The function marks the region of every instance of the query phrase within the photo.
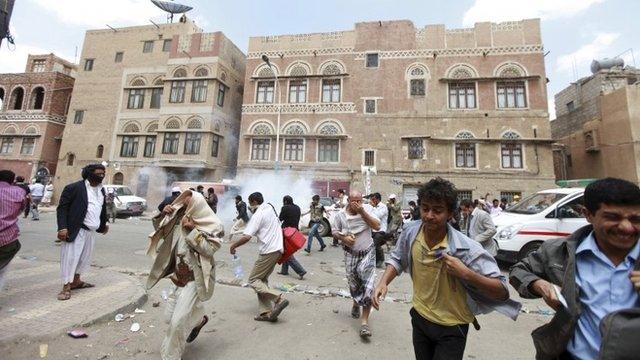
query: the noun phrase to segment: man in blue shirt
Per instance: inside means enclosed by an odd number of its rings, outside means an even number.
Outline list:
[[[590,224],[578,230],[566,239],[556,239],[545,242],[539,249],[513,267],[510,274],[510,282],[524,298],[542,297],[547,304],[556,310],[556,314],[549,324],[535,330],[532,334],[537,352],[537,358],[548,359],[596,359],[601,346],[600,322],[607,314],[622,309],[640,306],[639,294],[640,288],[640,271],[634,271],[634,265],[640,257],[640,189],[637,185],[621,179],[607,178],[591,183],[585,190],[584,198],[586,218]]]

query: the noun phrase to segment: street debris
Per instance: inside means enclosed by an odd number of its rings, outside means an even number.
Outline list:
[[[159,307],[160,303],[161,302],[154,302],[152,305],[152,307]]]
[[[133,323],[131,326],[130,330],[133,332],[138,332],[140,329],[140,324],[138,323]]]
[[[16,309],[14,308],[11,308],[7,309],[7,313],[8,311],[10,313],[15,312]]]
[[[130,340],[127,336],[127,338],[120,339],[120,340],[116,342],[115,346],[125,345]]]
[[[137,307],[134,311],[134,313],[138,314],[142,314],[146,313],[146,311],[138,308]]]
[[[78,330],[72,330],[67,332],[68,335],[73,338],[84,338],[88,337],[88,333],[87,335],[84,331]]]
[[[333,313],[334,313],[338,314],[339,312],[339,310],[337,309],[333,309]]]
[[[48,350],[48,344],[40,344],[39,347],[39,355],[41,359],[42,359],[46,358]]]
[[[115,321],[118,322],[122,322],[125,318],[126,317],[122,314],[116,314],[115,317]]]
[[[543,315],[547,316],[551,316],[555,315],[555,312],[551,310],[543,309],[538,308],[537,310],[531,310],[523,306],[520,312],[522,313],[531,314]]]

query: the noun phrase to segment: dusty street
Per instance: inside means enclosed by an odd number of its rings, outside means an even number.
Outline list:
[[[350,299],[340,296],[346,293],[341,250],[329,246],[325,252],[300,253],[296,256],[309,273],[303,281],[294,276],[271,275],[272,285],[286,291],[291,303],[276,324],[254,322],[252,318],[257,309],[257,302],[252,289],[225,284],[233,278],[228,248],[226,244],[216,255],[219,283],[212,299],[205,304],[210,321],[196,341],[187,347],[184,359],[236,359],[251,358],[320,359],[336,358],[345,359],[413,359],[409,312],[410,281],[407,276],[400,277],[391,285],[389,297],[380,312],[374,312],[371,321],[373,336],[369,342],[361,341],[357,333],[359,322],[349,317]],[[70,326],[66,329],[81,328],[90,336],[84,339],[72,339],[63,332],[51,333],[37,337],[21,336],[0,343],[2,359],[37,359],[40,344],[48,344],[47,359],[157,359],[166,326],[163,322],[164,301],[160,293],[168,284],[164,281],[148,293],[148,301],[139,307],[146,312],[134,314],[133,308],[125,312],[136,316],[117,323],[112,316],[83,327],[75,326],[73,308],[65,309]],[[533,347],[529,334],[532,329],[549,320],[548,309],[540,300],[522,302],[529,313],[521,313],[517,323],[495,313],[479,317],[481,331],[470,330],[465,357],[471,359],[532,359]],[[152,261],[143,255],[147,242],[146,236],[152,229],[150,221],[134,219],[118,219],[106,236],[98,238],[92,275],[99,279],[102,272],[117,272],[142,283]],[[19,255],[22,259],[42,263],[51,268],[43,282],[59,283],[55,265],[59,257],[59,247],[53,243],[55,228],[54,213],[45,213],[40,222],[21,221],[23,247]],[[247,274],[257,253],[257,245],[252,242],[238,250]],[[0,322],[15,316],[4,304],[9,300],[2,292],[0,296]],[[56,293],[43,293],[24,297],[23,302],[33,301],[32,297],[54,298]],[[10,277],[20,277],[20,269],[9,275],[9,288],[18,286]],[[77,294],[80,299],[98,291],[97,287]],[[129,329],[134,321],[141,325],[141,331],[133,332]],[[107,304],[111,294],[105,294]]]

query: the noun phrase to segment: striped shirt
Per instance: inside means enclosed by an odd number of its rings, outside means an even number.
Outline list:
[[[16,240],[17,240],[19,234],[18,221],[18,216],[20,215],[23,202],[26,195],[25,190],[17,186],[11,185],[5,182],[0,181],[0,246],[4,246]]]

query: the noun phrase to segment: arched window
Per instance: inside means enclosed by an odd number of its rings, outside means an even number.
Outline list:
[[[188,129],[202,129],[202,121],[199,119],[195,118],[195,119],[190,120],[187,126]]]
[[[265,64],[261,64],[256,70],[255,75],[257,75],[257,77],[269,78],[273,78],[274,76],[274,70],[276,75],[279,74],[278,67],[271,63],[271,67]]]
[[[409,90],[409,96],[415,96],[420,97],[425,96],[426,92],[426,81],[428,72],[426,67],[420,64],[416,64],[409,67],[407,71],[406,77],[408,82]]]
[[[326,122],[319,126],[318,130],[318,134],[323,135],[338,135],[342,134],[342,130],[341,130],[340,126],[332,121],[328,121],[330,122]]]
[[[36,110],[40,110],[43,108],[44,98],[45,93],[44,88],[39,86],[33,89],[31,95],[29,108],[32,109]]]
[[[255,135],[271,135],[274,133],[273,129],[271,125],[265,122],[261,122],[255,125],[254,125],[252,130],[251,133]]]
[[[513,131],[507,131],[501,136],[505,141],[501,145],[501,162],[502,168],[509,169],[523,169],[523,147],[522,143],[517,141],[517,140],[521,139],[520,135]]]
[[[121,172],[117,172],[119,173],[114,174],[113,179],[113,184],[116,185],[123,185],[124,180],[124,176]]]
[[[10,109],[13,110],[22,110],[23,104],[24,94],[24,90],[22,87],[18,87],[13,90],[13,91],[11,95],[10,104]]]
[[[179,78],[186,77],[187,75],[186,70],[181,68],[174,71],[173,75],[174,78]]]
[[[158,77],[158,78],[154,80],[154,86],[163,86],[163,79],[160,77]]]
[[[473,78],[477,76],[476,71],[468,65],[460,64],[450,69],[448,73],[448,77],[451,81],[448,86],[449,88],[449,109],[474,109],[477,107],[476,94],[476,84]]]
[[[330,61],[325,63],[321,66],[320,73],[321,74],[327,76],[333,76],[345,73],[345,70],[343,66],[339,62],[335,61]]]
[[[156,122],[154,122],[148,125],[146,130],[148,133],[155,132],[156,132],[158,128],[158,123]]]
[[[302,123],[298,122],[292,122],[285,127],[284,133],[288,135],[304,135],[306,132],[306,128]]]
[[[137,124],[131,123],[127,125],[126,125],[124,129],[124,132],[127,133],[136,133],[140,132],[140,129]]]
[[[3,109],[5,95],[5,91],[4,88],[0,88],[0,111],[4,110]]]
[[[135,87],[144,86],[146,85],[146,81],[142,78],[138,78],[134,80],[133,80],[131,84],[131,86],[137,86]]]
[[[455,144],[455,164],[456,168],[476,168],[476,146],[475,142],[467,141],[457,141]],[[467,131],[461,131],[456,135],[456,139],[463,140],[470,140],[476,138],[471,132]]]
[[[69,153],[67,156],[67,166],[73,166],[75,161],[75,155],[73,153]]]
[[[179,129],[180,127],[180,123],[179,121],[175,119],[170,119],[172,120],[167,121],[165,125],[165,128],[168,129]]]
[[[197,77],[204,77],[208,76],[208,70],[205,68],[198,68],[200,69],[196,70],[195,75]]]
[[[98,145],[96,153],[96,158],[102,158],[103,156],[104,146],[102,145]]]

